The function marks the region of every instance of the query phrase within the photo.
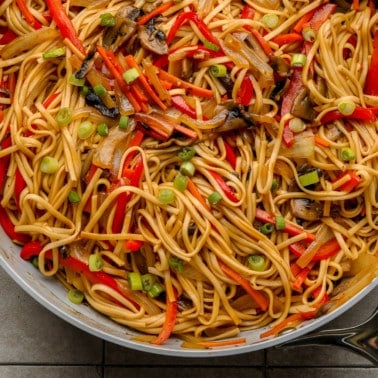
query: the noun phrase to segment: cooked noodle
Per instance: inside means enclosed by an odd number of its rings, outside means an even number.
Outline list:
[[[293,1],[185,0],[181,2],[75,1],[63,3],[80,43],[63,37],[44,1],[26,1],[32,19],[41,25],[35,29],[20,11],[16,1],[5,0],[0,7],[1,34],[12,31],[15,39],[0,46],[1,163],[6,166],[0,181],[1,206],[4,212],[3,229],[20,244],[35,242],[42,248],[35,253],[41,272],[85,293],[86,301],[95,309],[118,322],[146,334],[158,335],[167,325],[169,303],[179,304],[172,333],[178,336],[212,340],[238,336],[240,331],[280,324],[293,313],[315,314],[320,311],[342,278],[350,276],[356,261],[369,260],[365,273],[371,281],[377,274],[378,231],[378,120],[345,115],[333,118],[342,102],[377,115],[378,97],[365,92],[378,17],[373,2],[361,1],[358,10],[338,7],[316,27],[308,20],[316,32],[314,40],[280,42],[280,37],[303,33],[294,29],[302,17],[317,10],[328,1]],[[151,274],[165,291],[154,298],[146,289],[132,290],[129,273]],[[186,173],[186,190],[174,184],[183,164],[180,153],[188,146],[196,153],[190,160],[196,172]],[[118,64],[120,78],[130,68],[130,56],[140,72],[131,84],[120,83],[102,53]],[[299,110],[283,110],[295,80],[301,80],[295,95]],[[101,255],[102,275],[89,271],[89,256]],[[250,255],[262,255],[266,267],[260,270],[248,264]],[[166,3],[163,13],[141,26],[141,19]],[[57,164],[53,172],[43,172],[41,164],[47,156]],[[270,30],[264,22],[264,15],[278,16],[278,25]],[[103,14],[115,15],[116,26],[100,25]],[[266,306],[245,291],[236,276],[248,284]],[[291,61],[299,54],[306,57],[303,67],[291,67]],[[338,244],[338,249],[315,259],[329,243]],[[265,233],[263,216],[273,219],[273,229]],[[177,20],[185,12],[193,14],[174,31]],[[303,175],[318,175],[314,183],[302,183]],[[227,73],[216,78],[211,69],[225,67]],[[64,125],[59,118],[63,109],[71,115]],[[109,135],[96,132],[100,124],[107,124]],[[299,258],[290,247],[302,247],[306,250]],[[345,159],[339,156],[342,150],[352,151],[354,156]],[[63,53],[48,58],[43,54],[63,49]],[[165,203],[160,196],[163,190],[173,198]],[[143,76],[155,95],[149,93],[139,76]],[[221,199],[215,204],[209,199],[216,191]],[[69,265],[68,261],[83,263],[86,268]],[[291,127],[297,120],[303,128],[298,131]],[[85,125],[93,129],[81,137]],[[72,204],[72,191],[80,199]],[[127,128],[119,127],[128,118]],[[292,139],[286,146],[287,132]],[[134,137],[143,135],[138,144]],[[277,227],[278,218],[285,226]]]

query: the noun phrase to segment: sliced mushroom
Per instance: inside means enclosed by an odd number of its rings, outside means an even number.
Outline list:
[[[306,88],[303,88],[298,94],[295,99],[291,110],[292,115],[309,121],[313,121],[316,117],[316,113],[313,107],[313,105],[309,96]]]
[[[168,46],[166,42],[165,33],[158,29],[151,23],[145,26],[140,26],[138,30],[138,35],[141,45],[146,49],[158,55],[164,55],[168,53]]]
[[[286,60],[279,56],[275,56],[273,54],[270,58],[270,63],[275,73],[277,73],[280,77],[284,78],[290,76],[292,70],[290,65]]]
[[[294,217],[302,219],[308,221],[314,221],[318,220],[322,217],[323,211],[323,206],[321,203],[305,198],[299,198],[297,199],[293,199],[290,204],[291,206],[291,211]]]

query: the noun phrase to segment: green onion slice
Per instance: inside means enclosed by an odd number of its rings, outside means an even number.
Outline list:
[[[301,185],[305,187],[308,186],[318,183],[320,180],[320,178],[317,170],[312,170],[314,171],[311,171],[299,176],[298,178]]]
[[[183,147],[178,153],[178,157],[183,161],[188,161],[190,160],[195,156],[196,152],[195,148],[191,146],[185,146],[187,147]]]
[[[337,106],[338,109],[342,115],[347,116],[351,115],[355,111],[356,105],[353,101],[349,101],[345,100],[346,101],[341,101]]]
[[[128,275],[128,281],[131,289],[134,290],[142,290],[143,288],[142,276],[141,275],[139,272],[129,272]]]
[[[289,122],[289,127],[292,132],[297,133],[304,131],[306,129],[306,125],[304,121],[300,118],[296,117],[294,118],[292,118]]]
[[[143,290],[148,292],[157,281],[157,277],[150,273],[146,273],[141,276]]]
[[[72,118],[72,113],[69,107],[62,107],[58,112],[55,119],[59,126],[64,127],[62,126],[66,126],[71,122]]]
[[[79,194],[75,191],[71,191],[68,195],[68,199],[71,204],[75,204],[79,203],[81,199],[80,198]]]
[[[298,53],[292,55],[291,65],[294,67],[303,67],[306,63],[307,59],[306,55]]]
[[[305,41],[310,42],[314,42],[314,41],[316,38],[316,32],[313,28],[309,27],[304,27],[302,30],[302,35]]]
[[[89,258],[88,262],[89,270],[94,272],[98,271],[102,271],[101,270],[104,264],[104,262],[100,254],[98,253],[94,253],[89,256]]]
[[[97,133],[101,136],[107,136],[109,133],[109,128],[107,124],[106,123],[102,123],[97,126]]]
[[[175,178],[173,182],[173,186],[178,190],[181,192],[184,192],[187,186],[188,182],[188,177],[180,174],[178,174]]]
[[[221,194],[217,191],[213,191],[208,197],[208,200],[211,205],[215,205],[220,202],[223,198]]]
[[[267,260],[265,256],[260,254],[253,254],[248,256],[247,260],[249,268],[256,271],[264,271],[266,268],[267,264]]]
[[[267,223],[263,224],[260,228],[260,232],[265,235],[269,235],[270,234],[274,231],[274,225],[269,223]]]
[[[266,27],[269,29],[273,29],[279,26],[280,20],[277,14],[271,13],[264,15],[261,20],[265,27]]]
[[[83,87],[85,83],[85,78],[78,78],[74,75],[76,74],[72,74],[69,79],[69,83],[74,86],[81,87]]]
[[[213,77],[225,77],[227,74],[227,69],[225,65],[221,64],[215,64],[210,67],[210,72]]]
[[[129,117],[125,115],[123,115],[120,117],[119,124],[120,125],[118,125],[120,129],[127,129],[129,124]]]
[[[220,47],[215,44],[207,40],[206,39],[203,43],[205,47],[213,51],[218,51]]]
[[[127,84],[131,84],[133,82],[140,76],[138,71],[137,68],[134,67],[129,69],[123,73],[123,77]]]
[[[181,164],[180,169],[180,173],[185,176],[189,176],[191,177],[194,175],[195,171],[195,167],[193,163],[189,161],[185,161]]]
[[[161,283],[157,282],[153,284],[151,288],[148,292],[148,294],[151,298],[155,298],[159,296],[159,295],[165,291],[165,289],[163,285]]]
[[[42,54],[42,57],[45,59],[49,59],[58,57],[63,56],[65,55],[66,51],[65,47],[60,47],[62,48],[57,48],[53,50],[48,51]]]
[[[349,161],[355,159],[355,152],[349,147],[345,147],[340,150],[340,158],[344,161]]]
[[[281,230],[285,229],[286,223],[285,218],[282,216],[276,216],[275,221],[275,226],[277,230]]]
[[[87,120],[85,121],[84,121],[79,125],[77,133],[78,133],[78,137],[83,140],[84,140],[88,138],[93,134],[95,130],[95,126],[94,125],[91,121]]]
[[[110,13],[105,13],[100,15],[100,25],[106,27],[112,27],[116,25],[116,20],[114,16]]]
[[[75,304],[80,304],[83,302],[84,298],[84,293],[79,290],[75,289],[70,289],[68,292],[67,296],[70,302],[74,303]]]
[[[171,204],[173,203],[175,199],[175,195],[173,191],[173,190],[166,188],[165,189],[161,189],[158,193],[158,200],[160,204],[165,205]]]
[[[168,265],[173,269],[181,273],[182,272],[184,271],[184,264],[183,260],[179,259],[178,257],[172,256],[171,256],[168,261]]]
[[[42,172],[48,174],[53,174],[57,172],[59,168],[59,163],[57,159],[55,157],[45,156],[42,160],[40,166],[41,173]]]

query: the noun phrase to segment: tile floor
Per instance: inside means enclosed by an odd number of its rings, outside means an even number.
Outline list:
[[[236,377],[241,378],[278,378],[294,377],[309,378],[320,377],[343,378],[369,378],[378,377],[378,368],[364,358],[342,348],[330,346],[315,347],[295,347],[283,349],[274,348],[236,356],[197,359],[191,358],[177,358],[166,356],[159,356],[132,350],[107,342],[85,333],[65,322],[45,309],[31,298],[11,280],[0,267],[0,378],[67,378],[74,377],[89,378],[96,377],[105,378],[132,377],[165,378],[174,375],[184,378],[188,377],[207,378],[211,377],[224,378]],[[341,328],[353,325],[367,318],[377,304],[378,287],[362,301],[342,316],[329,324],[327,328]]]

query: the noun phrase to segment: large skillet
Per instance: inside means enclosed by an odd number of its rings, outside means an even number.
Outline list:
[[[359,341],[353,344],[347,340],[357,339],[353,334],[365,337],[367,326],[358,327],[351,331],[353,338],[347,338],[349,331],[333,331],[327,334],[319,335],[314,339],[314,331],[342,314],[358,302],[371,291],[378,286],[378,277],[356,295],[334,311],[305,323],[299,328],[275,338],[262,340],[259,336],[263,329],[255,330],[242,333],[247,340],[246,344],[239,346],[210,349],[184,349],[180,347],[181,340],[172,338],[165,344],[161,346],[155,346],[151,344],[136,342],[131,339],[137,333],[117,324],[85,305],[75,305],[68,301],[66,289],[55,279],[42,276],[39,271],[19,257],[19,247],[12,243],[0,229],[0,264],[7,273],[13,278],[16,283],[32,297],[46,308],[61,318],[80,329],[105,340],[122,346],[151,353],[184,357],[210,357],[240,354],[298,341],[313,343],[318,342],[335,343],[350,347],[355,350],[363,353],[374,362],[377,363],[377,350],[370,349],[370,354]],[[378,341],[378,333],[377,316],[375,316],[375,324],[369,323],[373,335]]]

